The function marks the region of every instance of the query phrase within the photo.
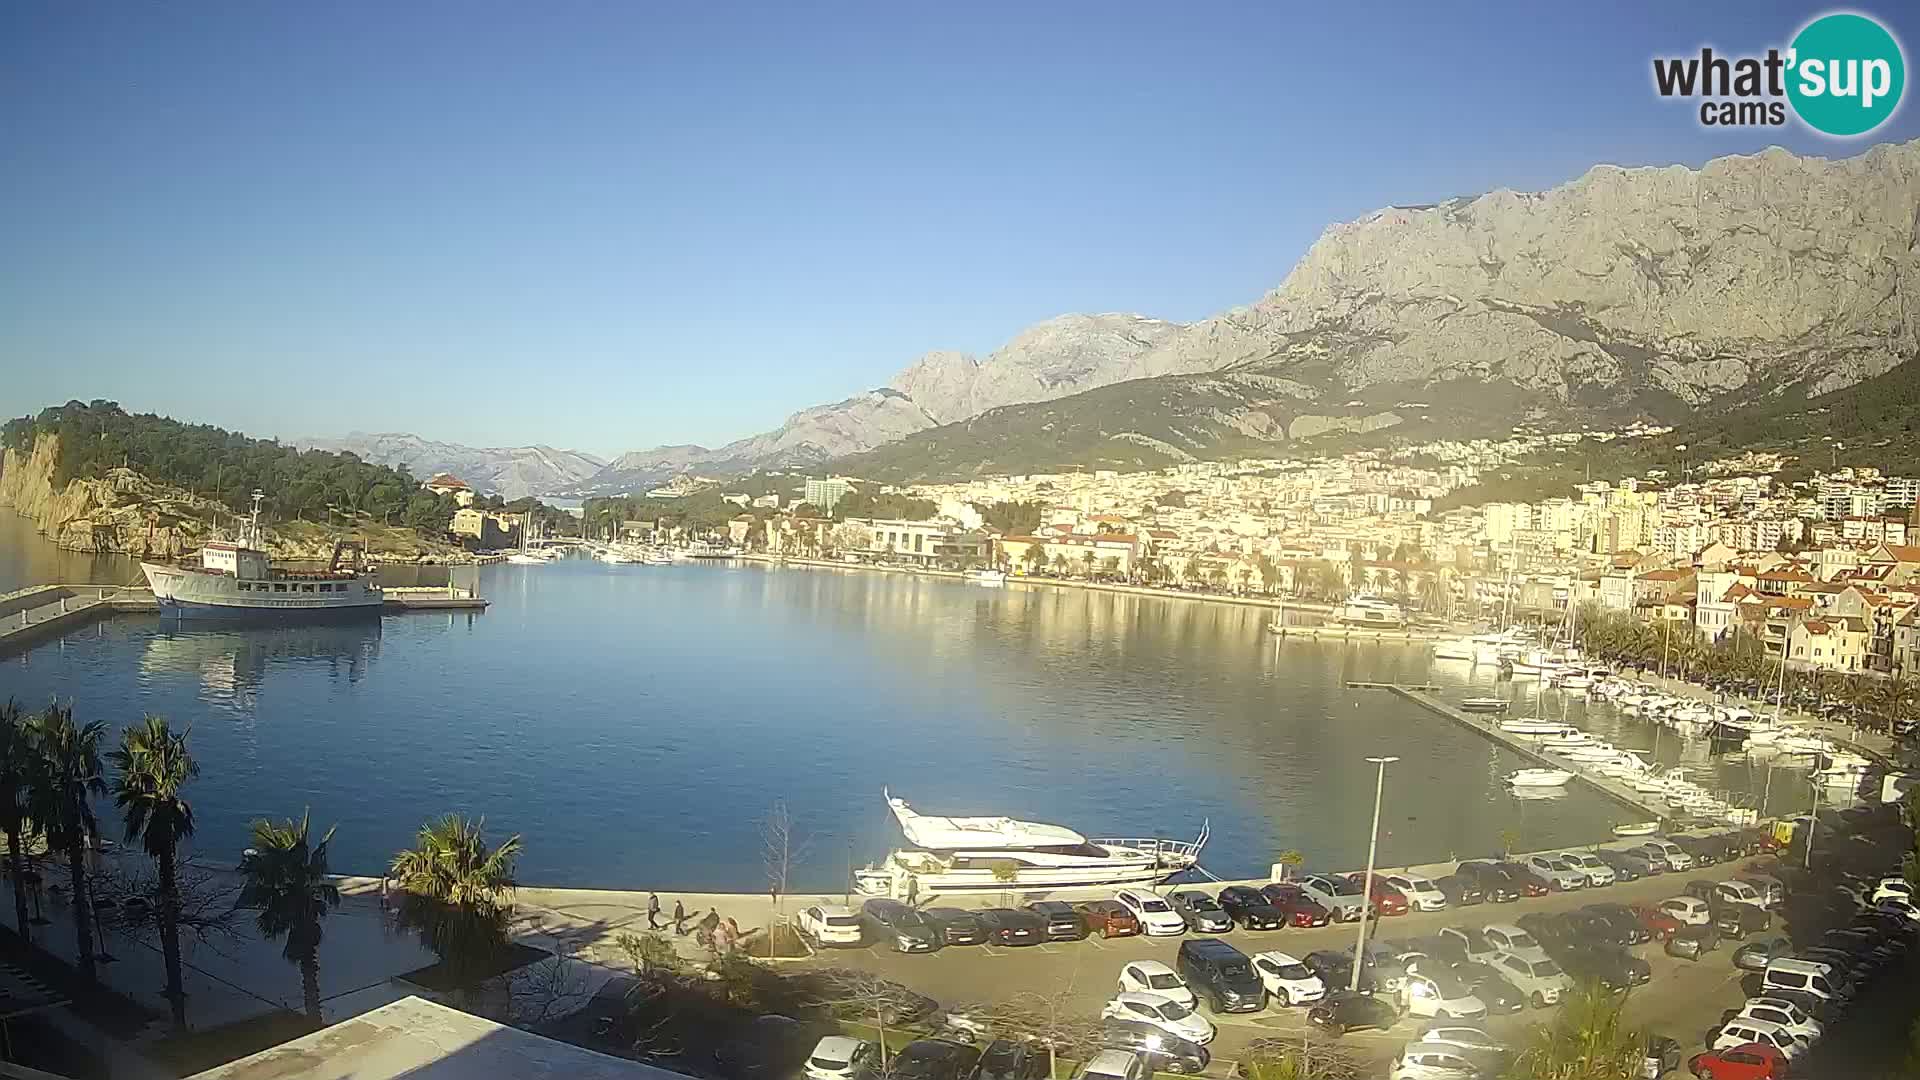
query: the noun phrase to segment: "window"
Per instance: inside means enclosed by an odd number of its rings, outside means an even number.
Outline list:
[[[251,591],[251,585],[243,582],[237,584],[237,591]]]
[[[275,583],[273,586],[273,591],[277,593],[286,592],[288,587],[283,583]]]
[[[301,586],[301,591],[305,593],[311,593],[315,592],[315,586],[312,584],[306,584]]]

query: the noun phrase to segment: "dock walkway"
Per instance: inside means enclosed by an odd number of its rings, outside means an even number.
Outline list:
[[[30,587],[0,596],[0,656],[15,654],[46,638],[86,625],[126,608],[123,589],[112,586],[43,585]],[[151,595],[147,594],[144,605],[151,607]]]
[[[1595,774],[1572,763],[1555,758],[1529,742],[1500,728],[1498,715],[1481,716],[1465,712],[1444,702],[1425,689],[1390,684],[1386,689],[1433,712],[1445,717],[1541,767],[1565,770],[1574,774],[1576,780],[1634,811],[1646,820],[1661,820],[1672,816],[1672,811],[1662,804],[1656,804],[1624,783]]]

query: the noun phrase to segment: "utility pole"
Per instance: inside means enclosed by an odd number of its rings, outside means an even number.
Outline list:
[[[1378,835],[1384,784],[1384,772],[1386,765],[1400,760],[1397,756],[1369,757],[1365,760],[1378,765],[1375,802],[1367,865],[1365,875],[1357,941],[1353,961],[1349,990],[1357,994],[1362,970],[1369,909],[1371,905],[1371,889],[1374,875]]]

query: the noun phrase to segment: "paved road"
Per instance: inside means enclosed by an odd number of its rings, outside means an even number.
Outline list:
[[[1150,958],[1172,963],[1180,939],[1135,937],[1011,948],[991,945],[951,947],[934,954],[904,955],[877,946],[826,951],[813,963],[867,969],[914,987],[949,1006],[1004,999],[1025,991],[1067,995],[1091,1015],[1115,992],[1119,968],[1129,960]],[[1726,944],[1699,963],[1668,958],[1657,945],[1634,949],[1653,965],[1653,982],[1632,992],[1628,1016],[1693,1048],[1725,1009],[1742,1001],[1738,971],[1731,966],[1732,944]],[[1688,879],[1732,877],[1739,864],[1724,864],[1710,869],[1499,905],[1487,904],[1443,913],[1416,913],[1384,920],[1378,936],[1387,939],[1432,933],[1445,926],[1509,921],[1528,912],[1568,910],[1591,902],[1655,902],[1678,893]],[[1246,953],[1278,949],[1298,956],[1314,950],[1351,948],[1358,928],[1348,925],[1254,933],[1239,929],[1222,936]],[[1213,1049],[1217,1058],[1229,1059],[1251,1039],[1304,1031],[1304,1010],[1272,1008],[1262,1013],[1212,1017],[1221,1029]],[[1427,1022],[1408,1018],[1389,1033],[1352,1033],[1345,1041],[1383,1064]],[[1515,1016],[1492,1018],[1487,1027],[1498,1034],[1518,1040],[1526,1026],[1551,1014],[1524,1010]]]

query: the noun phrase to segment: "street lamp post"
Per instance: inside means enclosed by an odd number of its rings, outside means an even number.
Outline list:
[[[1400,760],[1397,756],[1366,757],[1366,761],[1377,764],[1376,796],[1373,815],[1368,857],[1364,881],[1357,942],[1353,959],[1350,991],[1357,993],[1359,989],[1375,865],[1378,834],[1384,785],[1384,773],[1386,765]]]

